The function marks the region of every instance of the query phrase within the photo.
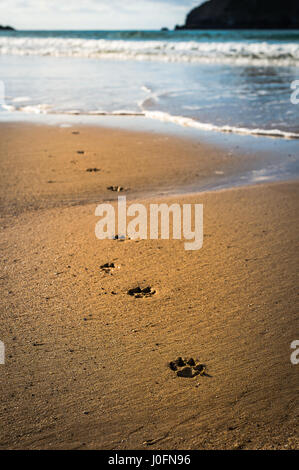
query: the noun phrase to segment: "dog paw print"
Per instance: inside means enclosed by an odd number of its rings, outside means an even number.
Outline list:
[[[98,168],[88,168],[87,167],[86,172],[91,172],[89,173],[93,172],[97,172],[102,171]]]
[[[140,298],[149,297],[153,296],[156,292],[153,288],[149,286],[144,288],[142,288],[139,286],[136,287],[128,290],[127,294],[136,298]]]
[[[108,274],[113,272],[114,269],[119,269],[119,266],[116,266],[115,263],[111,262],[113,263],[106,263],[100,266],[100,270]]]
[[[127,189],[121,186],[108,186],[107,189],[114,192],[122,192],[126,190]]]
[[[204,376],[208,376],[206,365],[202,364],[197,360],[195,361],[192,357],[188,359],[183,359],[182,357],[178,357],[175,361],[172,361],[168,364],[170,369],[175,372],[178,377],[191,378],[195,377],[199,375]]]

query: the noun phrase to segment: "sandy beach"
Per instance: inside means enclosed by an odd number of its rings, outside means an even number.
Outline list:
[[[1,316],[0,337],[6,347],[6,364],[1,366],[0,395],[0,449],[293,449],[298,447],[298,370],[290,361],[290,345],[298,331],[297,287],[298,255],[296,248],[298,237],[298,182],[266,184],[207,193],[184,194],[183,190],[192,183],[202,185],[217,180],[218,175],[253,168],[254,161],[191,141],[159,134],[141,133],[80,126],[69,128],[23,124],[0,124],[1,200]],[[204,207],[204,243],[200,251],[184,251],[184,240],[98,240],[95,236],[95,208],[99,203],[116,199],[119,193],[108,190],[108,186],[120,186],[127,197],[147,205],[151,202],[202,203]],[[179,357],[193,358],[206,365],[206,374],[191,378],[179,377],[167,364]],[[137,287],[151,287],[153,295],[143,298],[128,295],[128,290]],[[113,263],[113,269],[100,268],[107,263]]]
[[[25,210],[31,210],[91,202],[99,203],[104,200],[117,199],[117,194],[106,188],[113,186],[121,186],[128,198],[133,198],[176,191],[185,192],[193,186],[201,187],[215,184],[226,175],[232,176],[256,168],[257,157],[242,155],[235,150],[231,152],[193,140],[155,133],[137,132],[106,128],[82,126],[67,128],[52,126],[11,123],[2,123],[0,130],[0,153],[7,156],[1,159],[0,185],[6,189],[1,193],[0,204],[2,215],[18,214]]]

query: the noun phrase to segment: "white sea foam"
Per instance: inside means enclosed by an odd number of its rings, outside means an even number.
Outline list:
[[[165,112],[155,111],[149,111],[119,110],[113,111],[95,110],[84,113],[78,110],[69,110],[62,112],[64,113],[54,111],[50,105],[44,104],[32,106],[22,106],[18,107],[10,105],[2,105],[3,109],[10,112],[14,112],[18,111],[26,113],[37,114],[55,114],[78,115],[111,116],[130,116],[143,117],[158,120],[162,122],[166,122],[207,132],[208,131],[249,135],[277,138],[294,139],[299,139],[299,133],[289,132],[276,129],[267,129],[239,127],[226,125],[220,126],[209,123],[205,123],[194,119],[182,116],[174,115]]]
[[[168,122],[180,125],[180,126],[189,127],[197,129],[204,131],[212,131],[250,135],[285,138],[292,139],[299,139],[299,133],[295,133],[282,131],[277,129],[261,129],[257,128],[253,129],[241,127],[231,126],[226,125],[224,126],[218,126],[213,124],[205,123],[189,118],[181,116],[177,116],[173,115],[163,112],[153,111],[155,112],[148,111],[144,112],[145,117],[153,119],[157,119],[164,122]]]
[[[17,109],[17,110],[25,113],[34,114],[45,114],[49,113],[52,107],[50,105],[44,104],[40,104],[38,105],[32,105],[22,106],[18,108]]]
[[[12,99],[12,102],[17,103],[22,103],[27,102],[31,100],[31,98],[27,96],[22,97],[24,96],[20,97],[16,97]]]
[[[20,111],[21,112],[31,114],[48,114],[50,113],[52,108],[50,105],[44,104],[33,105],[21,106],[17,106],[13,105],[3,104],[2,107],[5,111],[12,112]],[[1,111],[1,106],[0,109]]]
[[[61,57],[81,57],[105,59],[157,60],[169,62],[225,62],[238,64],[265,65],[269,64],[284,65],[299,65],[299,44],[294,42],[282,43],[231,41],[224,42],[180,41],[139,41],[69,38],[55,38],[13,37],[1,36],[0,41],[0,54],[25,55],[35,55]]]

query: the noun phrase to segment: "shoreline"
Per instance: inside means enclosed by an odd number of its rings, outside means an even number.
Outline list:
[[[103,118],[142,118],[147,120],[151,120],[186,128],[205,133],[214,133],[222,135],[231,135],[253,137],[263,137],[276,139],[299,140],[299,133],[278,129],[249,128],[225,125],[220,126],[218,125],[199,121],[189,117],[181,115],[172,115],[167,112],[157,111],[147,111],[142,109],[139,111],[97,111],[81,112],[77,110],[72,111],[58,112],[43,112],[43,105],[29,106],[30,112],[26,111],[26,105],[25,108],[8,110],[15,107],[11,105],[4,105],[7,121],[16,122],[24,120],[27,114],[29,118],[29,121],[33,122],[33,116],[37,114],[46,116],[50,119],[56,120],[67,119],[75,116],[82,120],[90,118],[94,119]],[[10,114],[11,120],[8,117],[7,111],[9,113],[20,113],[20,117],[14,114],[14,117]],[[147,101],[148,97],[143,100]]]
[[[81,112],[76,110],[67,112],[43,112],[43,110],[38,108],[34,112],[34,107],[29,111],[13,110],[15,111],[2,110],[0,114],[0,122],[5,124],[12,123],[35,124],[64,126],[83,125],[91,127],[98,127],[117,128],[136,131],[149,131],[153,130],[163,134],[169,133],[174,135],[189,136],[192,138],[204,138],[208,141],[216,140],[221,146],[228,137],[240,141],[248,139],[253,141],[257,139],[261,142],[292,142],[297,143],[299,136],[297,132],[278,129],[253,129],[226,125],[220,126],[210,123],[198,121],[183,115],[171,115],[166,112],[141,110],[139,111],[126,111],[108,112],[104,111],[96,112]]]
[[[132,132],[117,129],[1,124],[0,128],[1,202],[1,314],[0,337],[6,348],[6,362],[1,367],[0,392],[0,449],[164,449],[298,449],[297,416],[297,369],[290,361],[290,345],[298,332],[297,297],[298,181],[255,185],[227,190],[175,195],[162,194],[168,186],[176,188],[220,178],[219,170],[230,176],[254,169],[261,156],[250,157],[245,153],[229,154],[207,144],[160,133]],[[109,201],[116,205],[118,195],[124,195],[148,206],[149,202],[204,203],[204,244],[200,251],[184,251],[184,240],[98,240],[95,236],[95,205]],[[193,357],[206,365],[209,376],[189,378],[178,377],[167,365],[179,356]],[[137,286],[150,287],[154,295],[137,299],[128,293]],[[109,185],[119,185],[129,190],[118,192],[107,190]],[[112,262],[116,266],[107,273],[102,266]],[[153,193],[151,199],[143,198],[146,191]]]

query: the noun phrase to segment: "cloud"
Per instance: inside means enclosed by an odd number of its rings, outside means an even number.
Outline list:
[[[119,0],[69,0],[65,3],[61,0],[1,0],[0,7],[0,24],[10,24],[19,29],[158,29],[164,26],[172,27],[177,23],[182,24],[189,10],[203,2],[203,0]]]

